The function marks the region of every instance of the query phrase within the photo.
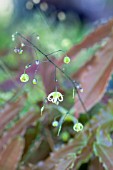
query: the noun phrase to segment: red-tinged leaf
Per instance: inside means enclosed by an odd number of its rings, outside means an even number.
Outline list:
[[[12,79],[7,80],[0,84],[0,90],[7,91],[9,91],[16,88],[20,88],[24,85],[23,84],[20,80],[21,73],[22,75],[24,71],[24,69],[23,67],[23,71],[19,71],[18,76],[14,77],[12,77]],[[29,76],[31,81],[33,79],[35,72],[35,71],[37,68],[36,64],[33,64],[31,67],[26,70],[26,72]]]
[[[42,64],[37,67],[37,66],[38,65],[34,64],[29,68],[26,71],[26,72],[29,76],[30,77],[30,81],[33,79],[36,69],[37,71],[38,76],[39,74],[42,76],[42,80],[43,80],[46,92],[48,94],[54,89],[55,85],[55,80],[54,82],[55,77],[54,70],[55,70],[54,66],[50,63],[48,62],[46,62]],[[12,89],[20,87],[20,89],[23,85],[24,84],[20,82],[20,75],[24,73],[22,71],[18,74],[19,75],[15,77],[4,82],[0,84],[0,90],[7,91],[8,91]],[[24,72],[24,69],[23,70]]]
[[[90,34],[79,44],[72,47],[66,54],[68,56],[72,59],[76,57],[79,52],[83,49],[91,47],[95,44],[99,42],[103,39],[109,36],[110,36],[110,35],[112,31],[113,23],[113,19],[109,20],[106,24],[102,25],[101,25],[97,28]],[[64,56],[60,59],[59,58],[58,65],[62,65]]]
[[[73,75],[73,78],[79,80],[77,81],[81,82],[84,92],[80,94],[81,97],[84,103],[87,110],[91,109],[103,96],[106,89],[106,87],[110,78],[111,74],[113,70],[113,38],[110,38],[105,47],[101,48],[92,58],[92,59],[85,64],[78,72]],[[75,104],[76,109],[77,113],[83,113],[85,112],[79,100],[77,100]]]
[[[38,140],[33,141],[31,146],[29,148],[28,152],[24,155],[23,160],[24,164],[29,166],[29,164],[38,164],[36,163],[42,160],[46,159],[51,151],[51,149],[47,140],[46,141],[46,137],[44,138],[43,136],[41,139],[39,135],[40,140],[36,141]]]
[[[97,28],[83,40],[84,41],[77,45],[76,45],[69,50],[66,54],[68,57],[69,55],[71,59],[74,59],[81,50],[84,49],[91,47],[95,44],[101,41],[105,38],[110,36],[111,34],[113,23],[113,19],[109,21],[106,24],[102,25],[101,26]],[[51,92],[54,88],[55,84],[54,85],[54,80],[51,84],[51,80],[55,79],[53,78],[54,74],[53,75],[54,70],[53,65],[52,67],[51,63],[45,63],[44,69],[42,66],[41,71],[41,73],[45,87],[46,91],[47,94]],[[57,61],[54,60],[54,61],[60,68],[64,62],[63,63],[64,57],[63,55],[58,61]],[[45,71],[46,69],[46,73]],[[48,76],[49,74],[49,78]]]
[[[76,155],[70,155],[69,157],[64,160],[59,161],[59,163],[55,165],[55,166],[54,170],[61,170],[59,169],[64,170],[72,169],[74,165],[74,162],[76,158]]]
[[[19,137],[14,138],[16,139],[11,140],[11,141],[6,147],[0,154],[0,170],[16,170],[17,167],[23,152],[24,145],[24,141],[23,138]]]
[[[32,112],[29,112],[15,124],[9,131],[5,132],[1,138],[0,139],[0,151],[2,150],[5,144],[7,144],[8,141],[13,137],[17,135],[23,135],[25,132],[27,127],[28,127],[33,124],[33,123],[37,121],[37,119],[41,116],[38,114],[36,114],[31,111]]]
[[[45,86],[46,94],[48,94],[53,91],[54,91],[55,87],[55,68],[52,64],[47,62],[48,63],[44,63],[40,68],[40,74],[41,74],[44,85]]]
[[[92,155],[93,153],[93,145],[95,137],[94,134],[95,136],[95,132],[90,138],[87,144],[87,147],[86,145],[77,157],[74,164],[74,166],[77,170],[83,163],[89,162],[88,161]]]
[[[102,163],[106,170],[113,170],[113,146],[109,147],[105,146],[106,145],[101,145],[97,143],[95,143],[94,148],[95,155],[99,157],[99,161]]]
[[[32,165],[29,165],[29,167],[27,166],[22,166],[18,169],[21,170],[34,170],[35,168],[35,166],[32,167]]]
[[[46,167],[47,170],[51,170],[56,168],[55,167],[58,169],[57,167],[62,167],[64,164],[64,161],[65,163],[65,167],[67,167],[71,166],[71,165],[76,157],[74,156],[73,155],[77,153],[79,151],[81,151],[84,146],[86,146],[88,138],[87,135],[86,135],[82,133],[78,135],[77,135],[73,142],[67,145],[62,148],[61,148],[57,151],[52,153],[48,159],[44,162],[39,162],[39,164],[37,166],[37,170],[45,170]],[[63,165],[61,165],[61,161],[63,164]]]
[[[2,115],[6,113],[4,112],[10,112],[11,111],[13,107],[15,108],[16,104],[17,105],[21,105],[19,106],[23,105],[23,103],[26,98],[26,93],[25,95],[21,95],[21,97],[18,97],[18,100],[14,102],[12,102],[13,97],[17,96],[19,92],[20,91],[16,91],[14,94],[14,96],[8,101],[7,102],[5,105],[1,106],[0,107],[0,119]],[[14,105],[15,105],[15,106],[14,106]]]
[[[1,119],[0,124],[0,132],[2,132],[5,126],[17,115],[22,108],[24,104],[25,98],[23,96],[16,102],[14,102],[6,104],[4,108],[2,110],[1,108],[0,115],[0,121]]]
[[[88,169],[89,170],[105,170],[101,163],[99,161],[97,157],[96,157],[94,158],[90,161],[90,163]]]
[[[113,123],[113,111],[111,107],[110,109],[110,104],[112,102],[109,102],[109,104],[105,107],[107,111],[106,113],[105,108],[103,112],[105,112],[102,114],[106,115],[107,112],[107,117],[105,116],[103,117],[105,121],[104,122],[102,125],[100,121],[100,124],[97,130],[96,135],[96,140],[98,144],[101,144],[109,147],[112,146],[112,139],[110,134],[113,130],[113,125],[112,127]]]
[[[24,138],[25,136],[25,145],[23,157],[24,157],[24,154],[25,156],[27,152],[28,152],[31,145],[35,139],[37,135],[38,131],[37,127],[35,126],[31,126],[27,128],[26,132]]]

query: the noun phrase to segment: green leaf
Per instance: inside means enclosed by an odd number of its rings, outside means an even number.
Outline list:
[[[113,146],[109,147],[105,146],[106,145],[101,145],[97,143],[94,144],[94,149],[95,155],[99,157],[99,161],[103,163],[103,167],[104,166],[106,170],[113,170]]]
[[[112,140],[110,136],[110,133],[113,129],[113,125],[112,127],[113,123],[113,118],[110,118],[112,119],[107,121],[107,118],[106,121],[103,125],[98,128],[96,135],[96,139],[98,144],[101,144],[107,146],[112,146]]]
[[[97,143],[100,144],[110,147],[108,146],[112,146],[112,140],[110,136],[110,133],[104,130],[101,130],[100,127],[97,131],[96,140],[97,138]]]
[[[97,143],[100,144],[107,146],[109,146],[109,148],[112,144],[112,140],[110,136],[110,132],[113,131],[113,125],[112,127],[113,123],[113,115],[111,113],[111,107],[110,109],[109,104],[106,108],[107,111],[108,109],[108,112],[102,111],[103,113],[103,115],[107,115],[107,117],[105,116],[104,120],[105,120],[103,124],[100,124],[99,128],[97,129],[96,136]]]
[[[84,147],[81,151],[77,157],[76,162],[75,160],[76,169],[77,169],[84,163],[88,162],[88,161],[92,155],[93,153],[93,147],[94,137],[94,133],[92,137],[92,133],[91,135],[88,142],[86,146],[84,146]]]

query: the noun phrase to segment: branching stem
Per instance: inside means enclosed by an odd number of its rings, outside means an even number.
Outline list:
[[[21,37],[21,38],[27,42],[35,49],[39,52],[44,56],[45,56],[46,59],[53,65],[54,65],[54,67],[58,69],[71,83],[73,86],[77,94],[83,108],[86,113],[87,111],[87,110],[81,98],[78,90],[75,84],[78,82],[72,80],[70,77],[70,76],[67,75],[64,71],[65,70],[63,70],[54,63],[48,56],[49,56],[56,52],[63,51],[61,50],[60,50],[53,52],[49,54],[46,54],[42,51],[34,44],[29,40],[22,35],[23,34],[17,33],[15,34]]]

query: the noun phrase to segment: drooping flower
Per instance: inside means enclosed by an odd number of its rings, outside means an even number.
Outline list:
[[[65,58],[64,56],[64,62],[65,64],[69,64],[70,63],[70,59],[67,55]]]
[[[73,129],[74,131],[78,132],[83,130],[83,125],[81,123],[77,122],[78,123],[74,124]]]
[[[28,82],[29,80],[29,78],[28,74],[25,73],[20,76],[20,81],[23,82]]]
[[[53,92],[49,94],[47,98],[48,100],[49,101],[58,105],[60,101],[61,103],[63,100],[63,95],[59,92]]]

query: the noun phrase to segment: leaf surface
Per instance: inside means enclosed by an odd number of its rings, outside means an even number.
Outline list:
[[[81,83],[84,90],[84,92],[80,94],[81,97],[87,110],[90,110],[103,96],[105,91],[113,69],[113,38],[111,38],[104,47],[99,50],[91,59],[91,60],[86,63],[78,72],[73,75],[73,78],[77,80]],[[77,99],[75,103],[75,106],[77,113],[83,113],[85,112],[79,100]]]
[[[20,159],[21,158],[24,146],[24,139],[20,137],[16,137],[15,139],[11,140],[11,141],[6,147],[0,154],[0,170],[16,170],[17,167]]]
[[[105,146],[106,145],[101,145],[97,143],[95,143],[94,147],[94,151],[97,157],[98,155],[100,162],[102,162],[104,167],[105,167],[106,170],[113,170],[113,146],[109,147]]]
[[[2,137],[0,139],[0,151],[3,150],[4,145],[8,144],[7,143],[11,138],[16,136],[17,135],[22,135],[26,132],[26,128],[35,123],[39,117],[40,116],[36,114],[31,111],[30,111],[22,118],[10,129],[5,133],[3,133]]]
[[[5,126],[12,120],[13,120],[13,118],[19,114],[19,112],[22,108],[24,104],[25,99],[23,96],[19,99],[17,99],[19,100],[15,102],[11,102],[7,104],[6,104],[4,108],[1,108],[0,113],[0,121],[1,119],[0,124],[0,132],[2,132]]]
[[[112,31],[113,23],[113,19],[109,20],[106,24],[98,26],[94,31],[87,36],[86,37],[81,43],[72,47],[66,54],[68,56],[72,59],[76,57],[79,52],[83,49],[89,48],[93,46],[95,44],[101,41],[103,40],[101,39],[103,39],[110,36]],[[58,65],[62,65],[64,56],[60,59],[59,58]]]

